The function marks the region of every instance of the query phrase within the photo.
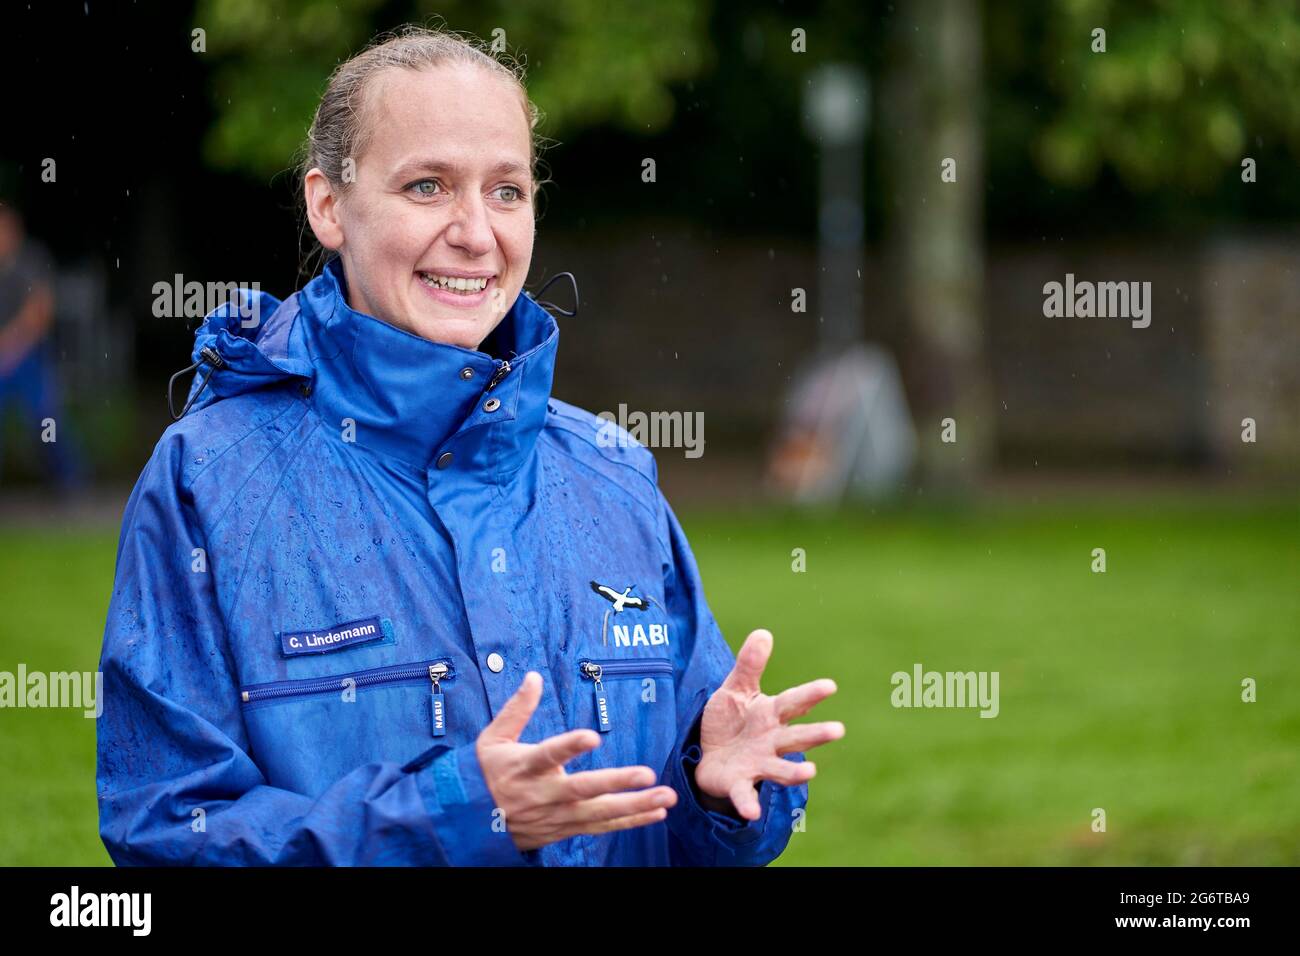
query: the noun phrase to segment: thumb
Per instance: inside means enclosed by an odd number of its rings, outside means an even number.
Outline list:
[[[763,814],[754,786],[748,781],[743,779],[736,782],[729,792],[729,796],[737,812],[744,818],[752,821],[757,819]]]
[[[760,680],[773,649],[773,637],[767,629],[756,629],[750,633],[738,653],[735,665],[723,683],[723,688],[734,691],[741,691],[752,694],[760,692]]]
[[[509,698],[495,717],[484,729],[483,734],[491,739],[516,741],[530,720],[540,701],[543,681],[541,675],[534,671],[529,671],[514,694]]]

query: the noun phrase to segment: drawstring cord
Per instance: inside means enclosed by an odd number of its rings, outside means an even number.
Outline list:
[[[553,309],[567,317],[577,317],[579,306],[579,297],[576,279],[571,272],[560,272],[551,277],[541,288],[534,297],[540,306]],[[549,302],[541,301],[539,297],[544,294],[547,288],[561,277],[567,277],[573,289],[574,306],[571,312]]]
[[[174,420],[178,420],[186,414],[205,389],[211,376],[216,370],[225,366],[225,361],[215,349],[209,346],[205,346],[200,351],[200,360],[172,375],[169,381],[167,394],[169,410]],[[192,397],[188,399],[179,414],[175,412],[174,399],[174,384],[177,378],[195,370],[205,362],[212,367],[205,375],[199,388]]]

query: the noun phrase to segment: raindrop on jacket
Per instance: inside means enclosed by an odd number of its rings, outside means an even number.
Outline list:
[[[192,409],[162,435],[126,506],[103,648],[104,712],[98,723],[97,783],[102,840],[117,864],[496,865],[763,865],[782,853],[809,788],[762,781],[758,821],[702,809],[691,786],[702,709],[735,662],[706,603],[692,550],[658,486],[655,460],[645,447],[600,440],[606,421],[550,396],[559,331],[553,317],[523,292],[484,346],[505,358],[419,338],[348,307],[337,258],[304,288],[283,301],[259,292],[252,312],[219,308],[197,329],[194,356],[215,348],[223,364],[199,366],[190,390]],[[482,776],[474,741],[530,670],[544,676],[543,698],[520,738],[531,743],[577,728],[601,729],[601,746],[567,763],[569,772],[637,764],[654,767],[679,796],[662,823],[600,835],[581,835],[520,853]]]

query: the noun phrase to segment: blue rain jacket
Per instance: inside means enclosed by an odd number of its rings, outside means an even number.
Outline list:
[[[102,840],[120,864],[493,865],[764,865],[782,853],[809,788],[761,783],[762,817],[754,822],[701,808],[692,785],[702,709],[735,662],[705,601],[697,566],[681,527],[658,487],[655,460],[644,446],[599,440],[607,421],[550,396],[559,330],[551,315],[523,292],[484,346],[499,356],[422,339],[348,307],[340,262],[335,258],[307,286],[284,301],[257,292],[258,323],[232,306],[211,313],[197,331],[193,359],[214,348],[221,362],[200,364],[190,389],[192,409],[164,432],[126,505],[101,659],[105,705],[98,726],[97,786]],[[530,743],[583,726],[601,731],[601,746],[565,765],[570,772],[643,763],[679,795],[664,822],[609,834],[580,836],[519,852],[481,774],[474,741],[530,670],[544,676],[543,699],[520,739]]]

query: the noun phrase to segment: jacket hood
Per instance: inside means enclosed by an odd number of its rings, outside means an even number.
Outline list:
[[[344,440],[421,469],[435,466],[447,445],[460,465],[495,475],[514,472],[530,454],[545,417],[552,385],[559,330],[555,319],[523,290],[479,350],[429,341],[348,306],[341,260],[335,257],[305,287],[282,301],[268,293],[243,290],[244,299],[215,309],[196,330],[192,357],[198,368],[190,388],[191,412],[234,396],[293,380],[320,417],[322,427],[338,432]]]

